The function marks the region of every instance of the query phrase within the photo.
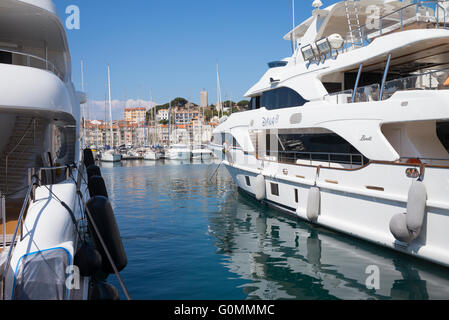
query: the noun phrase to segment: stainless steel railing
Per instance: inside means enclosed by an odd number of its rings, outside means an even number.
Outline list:
[[[330,168],[332,164],[337,164],[348,165],[352,168],[355,166],[362,166],[366,164],[369,160],[365,158],[362,154],[350,153],[340,153],[318,152],[311,152],[289,151],[267,150],[266,153],[268,158],[272,157],[276,157],[276,162],[285,163],[289,163],[298,164],[298,161],[306,161],[309,165],[313,165],[317,162],[322,163],[326,163]]]
[[[14,55],[22,56],[25,57],[26,62],[26,66],[29,67],[45,70],[52,72],[54,74],[63,81],[64,81],[64,77],[63,73],[59,71],[55,64],[48,60],[48,58],[43,58],[32,54],[10,49],[8,48],[0,47],[0,51],[10,53]]]
[[[430,23],[435,24],[435,29],[446,28],[447,24],[446,20],[448,15],[445,8],[440,3],[446,3],[449,1],[429,0],[409,4],[399,9],[395,10],[377,18],[375,16],[366,24],[357,28],[346,34],[345,43],[342,51],[347,51],[352,48],[362,47],[368,44],[372,39],[394,31],[404,31],[407,27],[412,28],[414,23]],[[351,41],[351,39],[359,39],[361,36],[355,37],[354,34],[362,35],[361,39],[357,42]]]
[[[26,209],[31,198],[34,186],[36,182],[36,177],[33,177],[27,191],[18,219],[15,229],[8,252],[7,258],[4,267],[0,276],[1,281],[2,285],[2,297],[4,297],[5,287],[5,280],[11,259],[13,255],[18,234],[19,230],[23,225],[23,221]],[[21,235],[23,237],[23,231]]]
[[[445,90],[449,89],[449,68],[445,69],[439,70],[414,75],[407,77],[386,81],[383,89],[381,100],[384,100],[389,98],[398,91],[417,90]],[[380,85],[376,83],[371,85],[357,88],[354,101],[352,101],[352,96],[353,90],[347,90],[335,93],[325,95],[322,100],[338,104],[342,104],[362,102],[379,101]]]

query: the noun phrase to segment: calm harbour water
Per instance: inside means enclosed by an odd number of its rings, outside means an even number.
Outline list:
[[[238,191],[226,169],[221,167],[216,177],[210,179],[217,167],[217,163],[201,164],[183,164],[176,162],[129,161],[121,164],[102,164],[102,172],[106,182],[128,258],[128,265],[121,274],[133,299],[158,300],[182,300],[307,299],[449,299],[449,269],[419,260],[322,228],[318,228],[263,205]],[[377,266],[379,272],[379,289],[367,289],[367,266]],[[119,288],[116,278],[112,275],[109,280]]]

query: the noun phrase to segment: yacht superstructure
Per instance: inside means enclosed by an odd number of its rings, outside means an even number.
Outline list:
[[[126,257],[124,253],[117,261],[116,248],[123,253],[120,240],[113,246],[99,217],[107,212],[115,229],[116,239],[119,235],[105,189],[101,174],[94,166],[92,153],[81,149],[80,103],[85,103],[86,95],[81,92],[76,92],[71,80],[71,59],[64,27],[57,15],[55,5],[49,0],[2,0],[0,4],[0,189],[1,196],[0,247],[0,294],[2,299],[9,300],[26,299],[39,300],[104,298],[103,293],[117,291],[93,276],[93,270],[104,269],[106,274],[117,272],[126,266]],[[103,197],[97,197],[101,185]],[[89,242],[95,242],[96,248],[90,247]],[[76,282],[67,281],[72,275]],[[91,177],[96,181],[92,186]],[[114,270],[108,270],[112,264]]]
[[[449,266],[449,242],[445,231],[449,226],[449,90],[449,10],[449,1],[436,1],[346,0],[322,9],[320,1],[314,1],[313,15],[283,37],[292,44],[293,56],[269,63],[269,70],[245,95],[251,98],[250,111],[231,115],[216,128],[211,145],[217,155],[223,153],[223,162],[239,187],[259,200],[311,222],[412,255],[444,265]]]

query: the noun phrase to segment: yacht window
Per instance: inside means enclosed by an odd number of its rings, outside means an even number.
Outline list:
[[[8,52],[0,51],[0,63],[5,64],[12,64],[12,53]]]
[[[252,110],[259,109],[260,107],[260,102],[261,96],[256,96],[258,97],[252,97],[250,103],[250,109]]]
[[[241,148],[241,147],[237,141],[232,134],[228,133],[225,133],[224,136],[223,144],[225,142],[229,145],[227,146],[231,146],[235,148]]]
[[[341,92],[343,87],[341,82],[323,82],[323,85],[329,94],[334,93]]]
[[[335,133],[283,133],[281,132],[277,135],[272,135],[269,139],[267,136],[267,142],[277,138],[278,144],[278,150],[268,150],[271,144],[267,144],[267,155],[275,156],[278,155],[278,162],[294,162],[299,159],[340,163],[364,164],[370,161],[365,157],[347,141]]]
[[[449,122],[443,122],[441,123],[437,123],[437,134],[439,139],[447,151],[449,152]]]
[[[291,89],[286,87],[271,90],[263,93],[260,103],[261,105],[269,110],[273,110],[277,109],[294,107],[301,106],[308,102],[299,94],[295,91]]]
[[[271,183],[271,194],[275,196],[279,196],[279,185],[274,183]]]
[[[250,178],[247,176],[245,176],[246,184],[247,186],[251,186]]]
[[[295,197],[295,203],[298,203],[299,202],[298,189],[294,189]]]

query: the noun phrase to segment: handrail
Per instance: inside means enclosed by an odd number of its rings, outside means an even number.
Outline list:
[[[6,192],[10,191],[9,190],[8,175],[8,169],[9,165],[8,164],[9,160],[9,156],[20,146],[22,142],[28,134],[33,124],[35,125],[36,119],[34,118],[32,118],[22,137],[19,140],[19,141],[6,156],[5,161],[5,170],[6,188]],[[16,159],[16,161],[14,164],[18,161]],[[24,151],[23,149],[22,154]]]
[[[30,65],[31,59],[35,59],[46,64],[45,70],[50,71],[52,72],[62,80],[64,81],[64,79],[63,75],[52,62],[47,59],[31,54],[14,50],[9,49],[2,47],[0,47],[0,51],[23,56],[26,57],[27,61],[27,66],[29,67],[33,67]],[[50,69],[47,67],[49,66],[53,67]],[[43,68],[39,68],[37,69],[41,69]]]
[[[418,8],[420,7],[429,8],[422,5],[427,4],[435,4],[435,8],[438,8],[442,10],[444,14],[444,19],[443,28],[446,28],[446,20],[447,14],[446,9],[439,4],[449,0],[428,0],[426,1],[420,1],[406,5],[402,7],[376,19],[379,23],[379,28],[374,28],[371,30],[378,30],[381,36],[385,27],[383,24],[383,20],[387,20],[391,16],[400,13],[400,18],[398,22],[400,22],[400,27],[397,29],[403,30],[404,26],[404,11],[411,7],[415,6]],[[345,43],[348,43],[346,50],[349,48],[349,44],[354,45],[354,43],[350,43],[348,40],[352,33],[357,32],[363,35],[363,31],[368,29],[368,24],[364,24],[358,28],[351,31],[352,32],[347,32],[346,37]],[[436,19],[435,24],[436,24],[435,28],[438,29],[440,24],[439,18],[439,10],[435,10],[434,17]],[[362,36],[362,46],[364,46],[364,40]],[[415,15],[416,18],[419,15]]]
[[[29,185],[27,193],[21,210],[19,216],[12,239],[11,240],[11,244],[9,249],[8,254],[4,267],[2,274],[0,275],[3,285],[2,291],[3,293],[3,297],[4,299],[5,285],[5,280],[8,268],[11,261],[12,256],[15,246],[17,236],[20,224],[21,225],[22,225],[25,212],[33,190],[33,188],[36,182],[36,177],[31,178],[31,184]]]
[[[401,78],[390,80],[385,82],[383,86],[384,88],[381,94],[379,94],[378,100],[374,99],[372,101],[380,101],[384,99],[385,95],[389,95],[393,94],[389,90],[390,86],[396,83],[403,82],[409,80],[417,79],[429,76],[430,82],[432,81],[431,76],[438,73],[447,72],[449,73],[449,68],[443,68],[445,69],[431,71],[413,75]],[[348,90],[338,92],[324,95],[322,100],[329,100],[329,98],[337,96],[337,104],[339,104],[339,95],[347,95],[352,92],[352,89]],[[377,83],[357,88],[357,92],[363,92],[365,89],[369,89],[380,90],[380,85]],[[398,87],[393,92],[408,90],[406,89],[423,89],[416,86],[416,85],[402,88]],[[352,99],[347,99],[346,103],[369,102],[364,100],[360,101],[357,98],[357,93],[356,94],[356,99],[353,101],[349,101]],[[434,89],[438,87],[437,85]],[[432,87],[429,88],[432,89]]]
[[[331,163],[348,164],[352,167],[353,165],[358,164],[365,165],[365,158],[363,154],[349,153],[343,153],[321,152],[310,152],[292,151],[268,150],[265,152],[269,153],[268,158],[272,154],[277,154],[278,158],[292,159],[295,162],[301,160],[309,161],[312,166],[314,161],[319,161],[328,162],[330,168]],[[335,160],[335,157],[349,157],[349,161],[343,161]],[[327,160],[325,159],[314,159],[313,156],[318,156],[326,156]],[[298,154],[308,156],[308,159],[304,158],[297,157]],[[360,158],[360,163],[353,160],[358,157]],[[295,157],[287,157],[292,154]],[[283,157],[283,155],[288,155],[286,156]],[[331,159],[334,157],[334,160]]]

